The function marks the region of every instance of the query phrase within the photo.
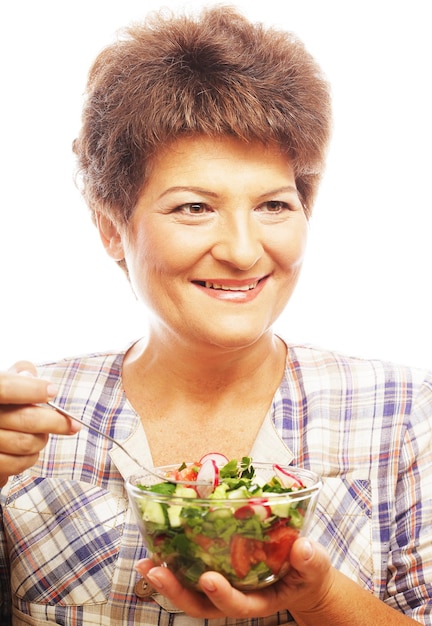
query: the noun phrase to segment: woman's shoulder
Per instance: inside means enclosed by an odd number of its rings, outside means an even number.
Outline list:
[[[37,364],[38,373],[41,378],[46,377],[53,381],[59,380],[72,375],[82,377],[83,379],[98,376],[121,377],[122,366],[125,355],[130,346],[130,344],[122,348],[71,355],[60,359],[48,360]]]
[[[354,383],[367,380],[380,381],[408,381],[412,384],[421,384],[425,381],[432,381],[432,370],[378,358],[352,355],[343,351],[328,349],[312,344],[291,344],[287,343],[287,368],[296,370],[304,376],[335,376],[345,378],[349,377]]]
[[[396,424],[396,415],[413,423],[420,424],[420,429],[426,431],[432,427],[432,371],[381,359],[352,356],[341,351],[324,349],[315,345],[299,344],[290,344],[288,348],[288,353],[285,374],[279,389],[279,398],[288,405],[295,403],[301,407],[307,406],[310,415],[315,406],[319,416],[323,414],[323,406],[331,407],[332,411],[339,410],[349,414],[361,415],[364,421],[368,416],[376,426],[379,416]]]

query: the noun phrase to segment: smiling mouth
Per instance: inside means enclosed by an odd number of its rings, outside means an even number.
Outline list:
[[[256,288],[260,281],[261,280],[257,280],[249,284],[239,285],[235,286],[231,285],[226,285],[222,283],[218,283],[209,281],[194,281],[195,283],[208,289],[220,290],[227,291],[248,291]]]

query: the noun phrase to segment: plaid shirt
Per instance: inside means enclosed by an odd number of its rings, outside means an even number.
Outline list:
[[[255,460],[289,462],[312,469],[322,476],[324,482],[310,536],[327,547],[334,566],[392,607],[426,625],[432,625],[432,376],[426,372],[377,361],[356,359],[306,346],[289,346],[285,375],[251,452]],[[31,625],[50,623],[71,625],[217,626],[226,625],[273,626],[293,622],[287,611],[265,618],[246,620],[195,620],[178,611],[158,594],[142,599],[134,592],[138,578],[133,564],[146,554],[127,503],[123,480],[136,469],[120,449],[84,428],[74,437],[52,436],[34,468],[11,478],[2,491],[0,527],[0,624]],[[141,421],[123,393],[121,371],[124,354],[103,353],[54,363],[40,368],[40,375],[50,379],[60,387],[57,402],[120,440],[147,465],[153,464]]]

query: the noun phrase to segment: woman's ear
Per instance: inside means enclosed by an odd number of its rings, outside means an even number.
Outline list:
[[[98,230],[100,237],[105,248],[110,257],[117,261],[123,260],[125,256],[122,237],[118,229],[110,218],[101,213],[96,212],[95,217]]]

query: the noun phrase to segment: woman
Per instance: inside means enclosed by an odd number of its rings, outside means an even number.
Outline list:
[[[230,8],[208,9],[198,18],[154,16],[143,25],[130,28],[124,37],[101,53],[90,72],[81,133],[75,143],[84,194],[108,254],[124,269],[135,293],[150,309],[150,333],[123,351],[82,356],[38,367],[22,362],[0,378],[0,474],[2,489],[2,624],[207,624],[366,624],[431,624],[431,536],[431,376],[427,372],[357,359],[304,346],[288,345],[272,332],[272,325],[291,298],[305,254],[308,221],[323,168],[330,129],[329,89],[317,65],[294,36],[249,23]],[[263,591],[244,595],[211,571],[201,577],[202,595],[181,588],[169,571],[147,560],[126,500],[123,480],[135,469],[121,451],[57,414],[41,405],[51,398],[116,437],[147,465],[179,462],[215,449],[232,458],[251,454],[255,459],[288,462],[309,467],[323,476],[324,484],[310,540],[299,539],[293,547],[291,569],[283,580]]]

